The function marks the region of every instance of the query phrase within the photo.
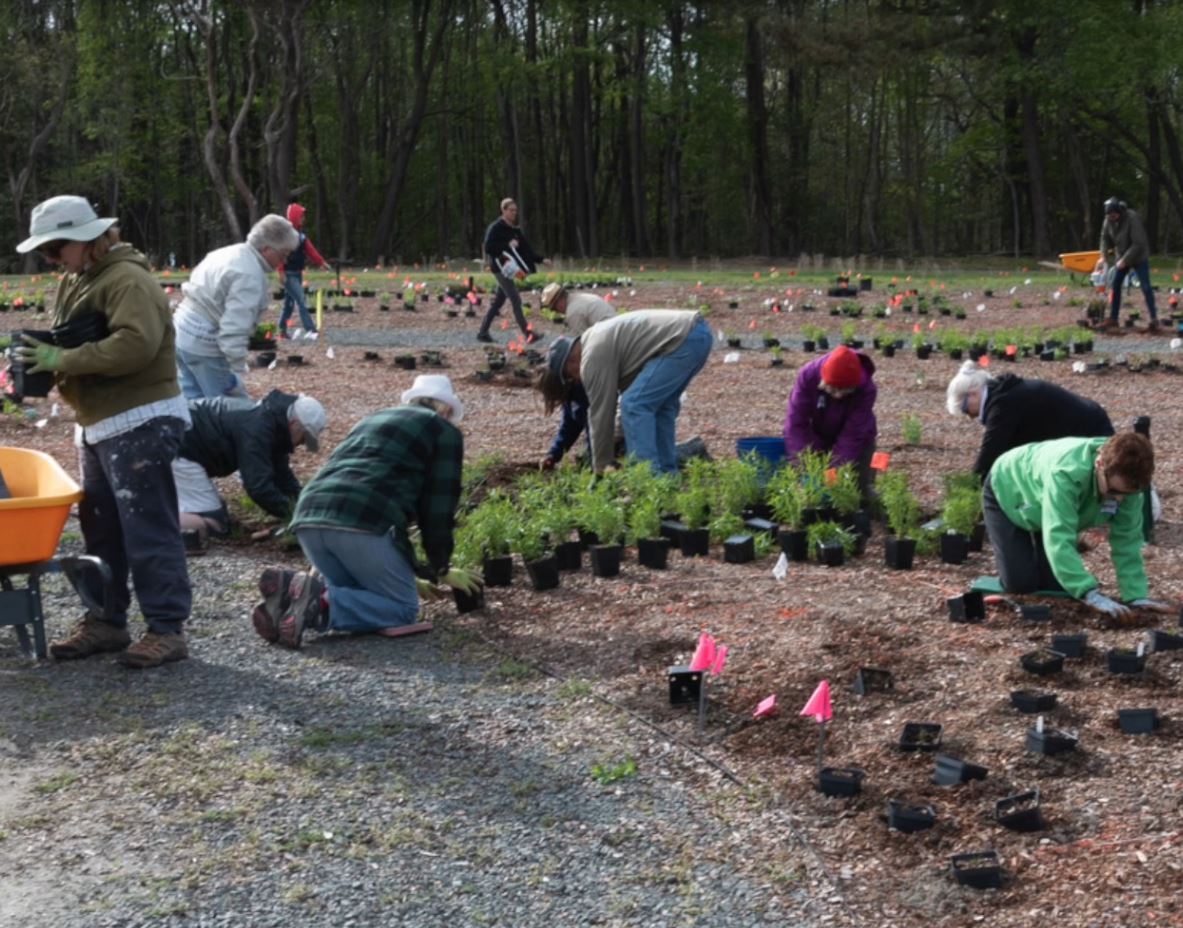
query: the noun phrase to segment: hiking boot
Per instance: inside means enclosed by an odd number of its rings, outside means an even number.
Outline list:
[[[1147,333],[1158,333],[1160,330],[1160,323],[1156,320],[1151,320],[1147,327]]]
[[[145,669],[160,666],[165,663],[182,660],[188,657],[187,644],[183,633],[163,635],[148,630],[139,640],[117,656],[116,660],[124,666],[134,669]]]
[[[487,333],[482,332],[478,332],[476,336],[476,340],[480,342],[487,343],[493,343],[494,341],[493,337]]]
[[[252,611],[252,623],[257,633],[267,642],[276,642],[279,637],[279,621],[290,604],[289,587],[295,574],[295,570],[273,567],[265,570],[260,578],[258,585],[259,590],[264,599]]]
[[[1120,327],[1118,321],[1111,319],[1106,319],[1096,325],[1095,330],[1101,332],[1120,332]]]
[[[324,583],[316,573],[305,572],[301,571],[296,573],[292,579],[289,588],[290,603],[280,619],[279,626],[278,643],[288,648],[297,649],[301,647],[303,633],[306,628],[320,629],[321,595],[324,589]]]
[[[125,650],[131,642],[130,634],[125,626],[117,626],[99,620],[87,614],[75,624],[68,636],[51,643],[49,649],[51,655],[58,660],[81,659],[95,654]]]

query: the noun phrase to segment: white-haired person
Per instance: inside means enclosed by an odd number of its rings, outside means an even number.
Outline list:
[[[421,594],[431,595],[437,582],[474,592],[480,583],[465,571],[450,569],[455,513],[460,498],[463,444],[459,427],[465,408],[445,375],[420,375],[401,397],[402,405],[373,413],[360,421],[334,450],[326,464],[302,490],[290,524],[314,569],[295,573],[271,567],[260,577],[259,588],[264,598],[251,616],[256,630],[265,640],[299,649],[305,630],[374,633],[392,637],[431,628],[418,620]],[[418,565],[410,540],[411,524],[415,523],[428,564]]]
[[[174,319],[177,333],[177,366],[181,389],[187,399],[223,396],[246,396],[245,377],[247,371],[249,342],[270,300],[269,274],[279,268],[300,243],[299,233],[285,217],[268,213],[251,228],[246,241],[211,251],[193,270],[188,281],[182,285],[183,298],[176,311]]]
[[[1073,393],[1055,384],[1038,380],[1027,380],[1009,373],[995,378],[973,361],[965,361],[947,386],[947,409],[950,415],[964,415],[977,420],[985,428],[973,470],[984,480],[997,458],[1007,451],[1025,444],[1068,437],[1111,437],[1115,431],[1107,412],[1097,402]]]
[[[86,613],[67,636],[51,643],[50,652],[57,659],[77,659],[104,652],[121,652],[116,659],[130,668],[148,668],[189,656],[183,629],[191,608],[191,589],[178,521],[176,492],[171,467],[190,415],[177,383],[173,326],[168,301],[140,252],[119,240],[115,218],[100,218],[84,197],[60,195],[36,205],[31,216],[30,237],[16,246],[19,253],[35,251],[64,272],[54,302],[56,344],[29,339],[16,353],[32,372],[51,371],[62,398],[75,410],[84,499],[77,506],[86,553],[102,558],[111,570],[113,582],[105,616]],[[133,645],[128,631],[129,573],[148,631]],[[89,602],[104,601],[98,578],[88,576]],[[64,347],[62,335],[69,330],[71,347]]]

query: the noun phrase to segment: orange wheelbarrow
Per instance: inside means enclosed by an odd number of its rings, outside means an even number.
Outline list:
[[[109,618],[111,573],[109,568],[100,558],[84,555],[55,557],[63,528],[71,507],[84,496],[78,486],[51,456],[34,450],[0,447],[0,473],[10,495],[0,499],[0,626],[13,626],[24,654],[41,658],[48,656],[41,600],[40,577],[59,572],[67,577],[89,611],[97,617]],[[83,580],[89,571],[97,571],[102,584],[103,602],[95,602]],[[27,577],[26,586],[17,589],[13,577]]]

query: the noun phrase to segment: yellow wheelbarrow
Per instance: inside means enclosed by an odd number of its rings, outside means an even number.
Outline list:
[[[22,651],[43,659],[47,654],[39,579],[46,574],[60,572],[66,576],[89,611],[97,617],[109,618],[111,571],[101,559],[91,556],[55,556],[63,529],[72,505],[83,498],[81,489],[52,457],[39,451],[0,446],[0,474],[9,494],[8,498],[0,498],[0,626],[14,626]],[[97,571],[103,588],[102,603],[96,602],[83,581],[88,571]],[[22,588],[14,587],[13,577],[27,576],[27,584]],[[32,625],[33,647],[31,647],[28,627]]]
[[[1085,251],[1083,252],[1062,253],[1058,255],[1061,262],[1061,267],[1073,273],[1078,273],[1086,275],[1092,274],[1101,255],[1101,251]]]

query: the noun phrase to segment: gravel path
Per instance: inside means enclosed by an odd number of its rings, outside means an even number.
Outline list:
[[[190,562],[197,599],[190,631],[191,659],[156,671],[129,673],[104,656],[77,663],[30,663],[21,657],[9,632],[0,633],[0,924],[34,926],[541,925],[849,925],[850,914],[793,832],[791,813],[776,799],[735,784],[717,767],[594,696],[594,683],[556,680],[484,645],[479,623],[438,604],[434,634],[409,639],[333,638],[311,641],[301,654],[267,646],[255,637],[245,618],[260,564],[248,549],[220,549]],[[52,631],[60,631],[77,611],[76,599],[53,577],[45,600]]]

